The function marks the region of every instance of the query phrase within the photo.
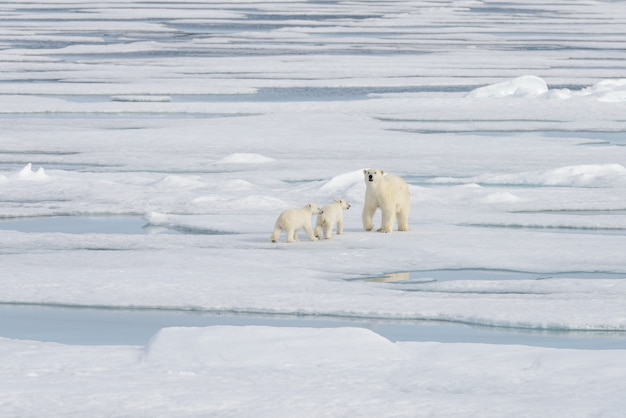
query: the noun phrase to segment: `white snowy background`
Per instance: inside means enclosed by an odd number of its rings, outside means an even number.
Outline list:
[[[218,2],[203,0],[131,1],[45,0],[34,2],[7,1],[0,6],[0,303],[8,305],[187,310],[197,312],[399,320],[430,320],[486,326],[610,335],[623,341],[623,349],[603,350],[536,347],[522,345],[391,341],[369,329],[250,326],[179,327],[162,329],[143,345],[77,345],[0,337],[0,415],[10,417],[73,416],[277,416],[568,416],[621,416],[626,406],[626,256],[626,6],[621,1],[547,2],[541,1],[254,1]],[[373,167],[405,177],[411,190],[410,233],[364,233],[360,217],[365,188],[361,169]],[[277,215],[285,208],[328,203],[336,198],[348,199],[345,234],[323,241],[271,244],[269,238]],[[10,223],[55,217],[144,218],[147,233],[74,233],[19,230]],[[429,271],[456,271],[450,280],[429,280]],[[500,280],[497,272],[523,272],[528,279]],[[396,272],[396,282],[366,280]],[[484,271],[485,279],[463,276]]]

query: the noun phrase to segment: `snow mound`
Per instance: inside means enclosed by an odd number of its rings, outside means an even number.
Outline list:
[[[260,164],[274,162],[275,160],[269,157],[254,153],[233,153],[217,161],[216,164]]]
[[[198,177],[192,176],[168,175],[152,184],[158,188],[172,190],[189,189],[193,189],[203,187],[206,185]]]
[[[617,185],[617,183],[626,183],[626,168],[618,164],[606,164],[602,165],[584,165],[568,166],[548,171],[543,173],[544,183],[548,185],[592,186],[598,186]]]
[[[282,367],[292,364],[306,364],[310,365],[329,364],[350,364],[362,362],[384,361],[402,359],[406,356],[394,343],[369,330],[358,328],[286,328],[259,326],[215,326],[206,328],[183,327],[165,328],[156,333],[145,348],[144,362],[165,364],[169,367],[190,368],[201,366],[232,365],[243,366],[261,365],[265,366],[269,364]]]
[[[498,192],[496,193],[492,193],[488,195],[484,198],[484,202],[489,204],[506,203],[513,203],[517,202],[521,200],[519,197],[512,193],[508,192]]]
[[[546,82],[542,79],[536,76],[530,75],[525,75],[511,80],[482,87],[476,89],[468,93],[466,97],[471,98],[487,98],[512,96],[521,97],[536,97],[544,94],[548,92],[548,88]]]
[[[363,186],[363,170],[357,170],[347,173],[341,174],[332,178],[321,186],[320,191],[327,193],[334,196],[339,197],[346,195],[351,190],[356,187]]]
[[[611,102],[621,102],[626,101],[626,79],[611,79],[607,80],[604,80],[597,83],[592,86],[582,90],[583,95],[595,95],[600,101]]]

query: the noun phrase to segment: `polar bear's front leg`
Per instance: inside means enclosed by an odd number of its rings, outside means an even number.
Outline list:
[[[288,243],[292,243],[297,241],[297,230],[294,228],[288,228],[286,229],[287,241]]]
[[[319,239],[321,239],[322,233],[322,221],[320,217],[319,216],[316,222],[316,226],[314,231],[314,235]]]
[[[395,224],[396,218],[395,208],[390,205],[386,205],[381,208],[382,215],[381,218],[381,228],[377,230],[380,232],[388,233],[392,232],[394,224]]]
[[[365,231],[370,231],[374,228],[373,221],[373,217],[377,207],[376,205],[367,205],[367,203],[364,207],[362,215],[363,225]]]
[[[304,224],[306,225],[302,228],[305,230],[306,234],[311,241],[315,241],[319,239],[313,234],[313,229],[312,231],[311,225],[308,225]]]

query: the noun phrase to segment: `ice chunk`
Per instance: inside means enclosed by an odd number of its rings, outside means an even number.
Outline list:
[[[539,96],[548,92],[548,88],[546,82],[542,79],[536,76],[530,75],[525,75],[511,80],[478,88],[468,93],[466,97],[471,98],[480,98],[503,97],[509,96],[528,97],[534,97]]]
[[[597,186],[613,184],[622,182],[626,182],[626,168],[618,164],[613,164],[593,165],[587,164],[585,165],[568,166],[549,171],[545,173],[545,183],[549,185]]]
[[[29,180],[44,180],[50,178],[46,174],[42,166],[36,171],[32,171],[32,164],[28,163],[25,167],[21,169],[17,175],[18,179]]]
[[[514,203],[520,201],[520,198],[514,194],[509,192],[499,192],[495,193],[491,193],[484,198],[485,203],[491,204],[500,203]]]
[[[258,326],[235,327],[231,326],[217,326],[202,328],[186,328],[178,327],[162,329],[153,337],[145,349],[144,361],[155,363],[165,363],[170,367],[191,368],[201,366],[226,364],[244,366],[273,364],[277,365],[298,364],[342,364],[391,360],[404,358],[405,354],[390,341],[371,331],[359,328],[285,328]]]

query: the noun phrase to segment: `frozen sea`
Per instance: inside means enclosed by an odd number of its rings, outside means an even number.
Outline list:
[[[626,138],[626,4],[620,1],[369,1],[46,0],[2,2],[0,16],[0,415],[8,417],[74,416],[111,417],[338,417],[501,416],[619,417],[626,408]],[[365,189],[362,169],[375,167],[406,178],[411,194],[410,232],[364,232],[361,219]],[[326,240],[270,243],[270,235],[279,212],[312,203],[322,206],[338,198],[349,200],[344,233]]]

